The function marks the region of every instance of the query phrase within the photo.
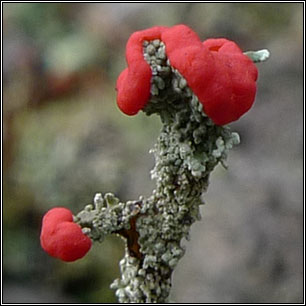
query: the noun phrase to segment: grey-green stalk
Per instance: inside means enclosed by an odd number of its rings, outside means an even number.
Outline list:
[[[235,145],[239,144],[239,135],[231,131],[228,126],[217,126],[205,115],[201,104],[188,86],[186,81],[179,72],[172,67],[166,55],[164,44],[160,40],[144,41],[143,47],[145,60],[150,64],[152,70],[151,91],[151,97],[143,111],[149,116],[153,114],[160,116],[162,124],[161,131],[156,143],[151,151],[155,157],[155,166],[151,173],[151,178],[156,181],[156,187],[153,191],[151,196],[147,198],[141,196],[138,200],[123,203],[111,193],[95,195],[93,205],[88,205],[75,217],[75,221],[81,225],[84,232],[94,241],[102,242],[105,235],[112,234],[118,234],[126,240],[125,257],[119,262],[121,277],[111,284],[111,288],[115,290],[119,303],[164,303],[168,301],[171,287],[171,279],[172,273],[185,251],[182,245],[182,238],[189,239],[189,233],[191,225],[201,218],[199,208],[203,203],[200,195],[208,189],[210,174],[219,163],[225,166],[225,162],[229,150]],[[268,52],[264,51],[246,53],[255,62],[264,61],[269,56]]]

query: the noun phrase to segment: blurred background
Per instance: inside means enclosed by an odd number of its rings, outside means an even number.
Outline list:
[[[269,48],[272,57],[267,62],[259,65],[258,94],[253,108],[238,122],[231,124],[233,130],[241,134],[241,144],[230,152],[227,171],[218,166],[213,173],[209,190],[203,197],[207,203],[202,208],[202,221],[192,225],[191,240],[185,243],[187,251],[174,273],[172,300],[183,303],[298,303],[303,301],[303,3],[297,3],[153,3],[76,3],[3,3],[3,10],[3,225],[3,303],[115,303],[116,299],[109,285],[119,274],[118,263],[124,252],[124,242],[118,237],[108,237],[103,244],[95,245],[84,259],[68,264],[49,257],[40,247],[39,241],[41,218],[46,211],[55,206],[64,206],[76,213],[92,200],[96,192],[113,192],[123,201],[149,195],[154,187],[148,171],[153,167],[153,157],[148,152],[159,132],[160,124],[157,118],[139,114],[134,117],[125,116],[116,107],[115,84],[117,76],[125,66],[125,43],[132,32],[156,25],[187,24],[197,32],[201,38],[224,37],[236,41],[244,51]]]

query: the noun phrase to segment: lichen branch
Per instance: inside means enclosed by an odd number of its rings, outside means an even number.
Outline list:
[[[144,111],[147,115],[156,114],[160,115],[163,124],[160,135],[154,147],[151,151],[155,157],[155,166],[151,173],[151,177],[156,181],[156,187],[152,195],[148,198],[122,203],[112,195],[108,194],[103,197],[99,195],[95,196],[94,206],[88,206],[76,216],[77,222],[87,229],[88,233],[92,239],[101,241],[104,235],[111,233],[118,233],[128,241],[124,259],[120,261],[121,278],[114,281],[111,287],[115,290],[120,303],[135,303],[166,302],[170,293],[172,272],[185,251],[181,243],[183,238],[189,239],[190,225],[200,218],[199,206],[203,203],[201,199],[201,193],[207,189],[211,172],[219,162],[224,162],[228,151],[234,145],[239,143],[239,137],[237,133],[233,133],[226,127],[217,126],[203,113],[202,105],[188,87],[184,78],[172,67],[167,59],[163,42],[156,40],[152,42],[144,42],[144,57],[151,66],[153,75],[151,90],[151,98]]]
[[[155,114],[161,118],[162,127],[156,143],[151,151],[154,155],[156,161],[150,177],[157,183],[151,196],[146,198],[141,196],[138,200],[122,202],[112,194],[96,194],[92,204],[88,205],[73,218],[72,213],[65,208],[54,208],[44,216],[41,238],[42,247],[52,256],[68,261],[72,261],[82,258],[89,250],[93,241],[102,242],[106,234],[120,235],[126,242],[125,256],[120,262],[120,278],[116,279],[111,285],[121,303],[167,303],[170,294],[172,273],[185,251],[181,240],[188,239],[191,225],[201,218],[199,206],[203,204],[201,196],[207,190],[211,173],[219,163],[225,167],[228,151],[239,142],[239,134],[230,131],[226,124],[237,120],[251,108],[255,99],[258,71],[254,63],[266,61],[270,54],[268,50],[252,51],[243,53],[237,44],[224,38],[202,40],[186,25],[177,25],[172,27],[159,26],[133,33],[128,41],[126,56],[128,67],[122,71],[118,78],[116,86],[118,107],[127,115],[134,115],[141,110],[148,116]]]

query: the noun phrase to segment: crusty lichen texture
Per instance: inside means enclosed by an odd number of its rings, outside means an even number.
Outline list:
[[[215,125],[203,112],[202,105],[187,85],[186,80],[172,67],[166,55],[164,44],[159,40],[143,41],[144,59],[150,64],[152,70],[151,97],[143,111],[148,115],[155,114],[160,116],[162,124],[161,132],[154,147],[151,151],[155,157],[155,166],[151,173],[152,179],[156,181],[156,187],[149,198],[140,197],[137,201],[130,201],[123,203],[112,194],[96,194],[93,205],[89,205],[74,218],[81,225],[84,231],[93,241],[102,241],[106,234],[117,233],[126,239],[126,250],[124,258],[120,262],[121,277],[112,283],[111,288],[115,289],[119,302],[124,303],[143,303],[168,302],[171,286],[171,275],[179,260],[184,254],[184,249],[181,244],[183,238],[189,239],[190,226],[200,218],[199,206],[202,204],[201,195],[208,188],[210,174],[217,164],[224,164],[229,150],[235,145],[239,143],[239,134],[231,132],[228,127]]]

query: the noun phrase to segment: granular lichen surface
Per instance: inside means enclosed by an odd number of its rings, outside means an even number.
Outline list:
[[[127,245],[125,257],[120,261],[121,278],[114,281],[111,287],[116,290],[116,294],[120,302],[145,303],[166,301],[169,296],[171,285],[171,275],[180,258],[184,255],[184,249],[181,244],[183,238],[189,239],[190,225],[200,218],[199,206],[203,203],[201,195],[208,188],[210,173],[218,163],[224,163],[229,149],[239,142],[239,137],[237,133],[232,133],[228,127],[216,126],[203,112],[202,107],[197,98],[188,87],[186,81],[177,70],[173,69],[165,53],[165,46],[160,40],[144,41],[144,57],[152,69],[151,99],[143,111],[148,115],[157,114],[161,116],[162,128],[156,144],[151,151],[155,157],[155,166],[151,173],[152,179],[156,181],[156,187],[149,198],[141,198],[137,201],[122,203],[111,194],[106,194],[103,200],[101,195],[96,196],[94,206],[88,207],[77,215],[77,220],[83,227],[87,226],[86,232],[95,240],[101,240],[105,234],[131,230],[131,220],[136,220],[134,231],[138,239],[133,243],[138,244],[139,248],[134,248],[137,252],[132,249],[133,245]]]
[[[96,194],[92,204],[86,205],[84,209],[71,219],[72,214],[64,210],[69,216],[64,228],[71,240],[66,246],[61,237],[61,247],[57,244],[57,238],[63,236],[58,230],[58,224],[64,221],[53,218],[51,223],[43,224],[41,239],[43,248],[52,256],[68,261],[79,259],[87,253],[91,246],[91,241],[102,242],[107,234],[118,234],[126,241],[125,256],[120,262],[120,277],[111,284],[120,303],[163,303],[169,301],[173,271],[185,252],[182,242],[184,238],[188,241],[191,225],[201,218],[200,207],[203,203],[202,194],[207,190],[211,173],[218,164],[226,167],[227,153],[240,141],[238,133],[232,132],[226,124],[236,120],[246,112],[253,104],[256,91],[257,69],[252,62],[261,62],[269,58],[269,52],[265,50],[243,53],[235,43],[225,39],[209,39],[202,43],[194,32],[184,24],[170,28],[164,27],[156,27],[133,33],[127,44],[127,61],[129,66],[119,76],[117,82],[117,104],[125,114],[134,115],[141,110],[148,116],[155,115],[160,116],[162,127],[156,143],[150,152],[154,155],[155,165],[151,172],[151,177],[156,185],[150,197],[140,196],[138,200],[123,202],[111,193]],[[78,256],[74,256],[73,250],[78,251]],[[62,256],[68,250],[69,256]],[[79,246],[76,241],[83,241]],[[183,34],[177,37],[178,31]]]

